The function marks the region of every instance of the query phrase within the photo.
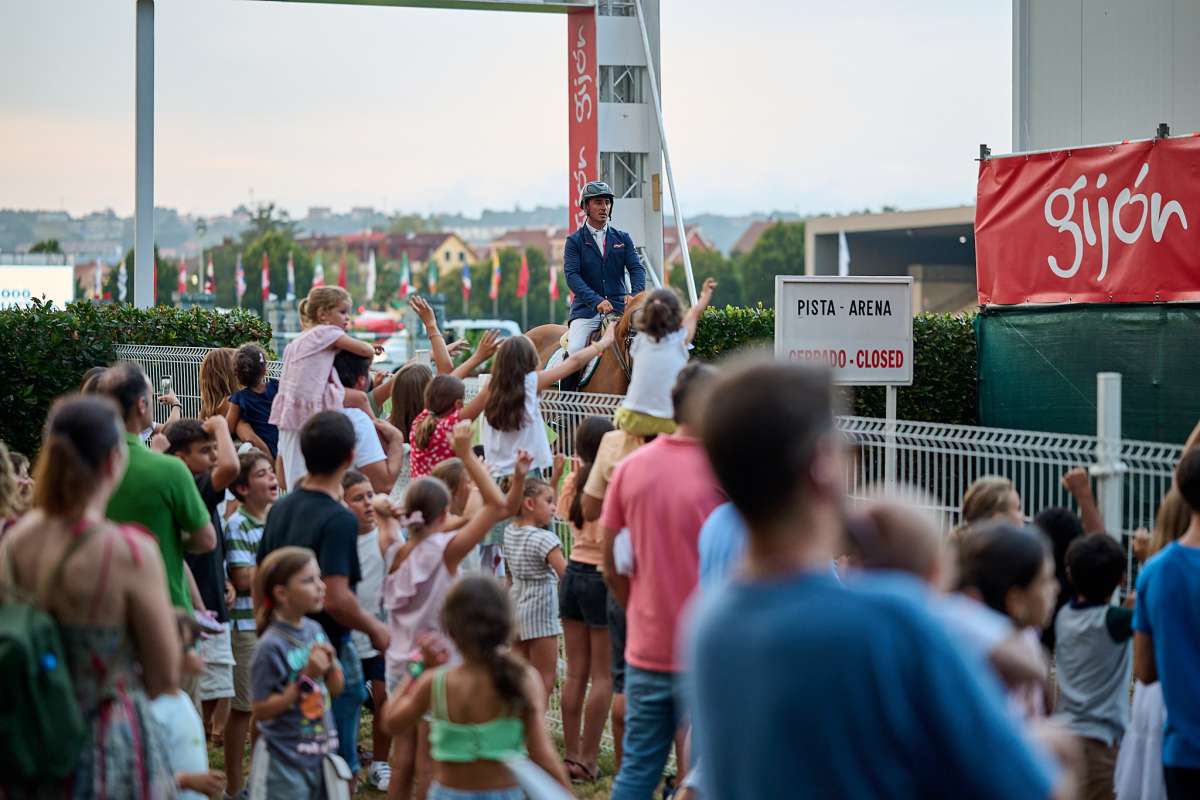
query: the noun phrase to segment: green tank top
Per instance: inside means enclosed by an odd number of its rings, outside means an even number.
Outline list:
[[[509,717],[499,717],[488,722],[473,724],[455,723],[448,719],[445,691],[446,666],[435,671],[432,685],[433,701],[433,713],[430,730],[431,755],[435,761],[461,763],[480,760],[503,761],[518,756],[526,756],[523,720]]]

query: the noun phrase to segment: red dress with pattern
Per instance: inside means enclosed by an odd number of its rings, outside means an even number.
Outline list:
[[[416,433],[431,413],[427,408],[415,418],[409,433],[411,476],[413,480],[430,474],[435,467],[444,460],[455,457],[452,442],[452,429],[460,420],[460,410],[456,409],[438,420],[426,448],[418,448],[416,441]]]

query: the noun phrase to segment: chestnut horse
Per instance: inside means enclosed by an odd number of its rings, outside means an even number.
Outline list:
[[[585,392],[624,395],[629,387],[629,379],[626,369],[631,369],[632,363],[628,348],[633,335],[632,318],[645,297],[644,292],[635,297],[627,304],[623,314],[616,322],[615,342],[612,347],[602,355],[593,374],[586,385],[579,390]],[[561,341],[567,330],[567,326],[555,324],[545,324],[536,327],[527,332],[539,355],[540,368],[545,368],[548,360],[558,350]]]

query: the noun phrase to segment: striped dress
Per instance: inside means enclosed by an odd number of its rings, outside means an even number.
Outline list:
[[[520,526],[513,524],[504,529],[503,552],[508,572],[512,579],[511,595],[516,613],[518,639],[524,640],[560,635],[562,631],[558,610],[558,577],[547,561],[548,554],[562,546],[558,536],[547,530],[531,526]]]

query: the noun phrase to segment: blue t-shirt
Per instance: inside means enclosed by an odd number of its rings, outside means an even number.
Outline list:
[[[699,557],[699,585],[706,590],[725,578],[741,558],[746,546],[746,525],[732,502],[726,502],[712,511],[700,530],[698,543]]]
[[[249,424],[256,434],[268,447],[273,458],[277,455],[278,437],[278,428],[269,422],[273,401],[278,391],[279,381],[272,378],[267,381],[265,392],[259,393],[244,387],[229,398],[230,403],[239,407],[241,418]]]
[[[1134,613],[1133,630],[1152,637],[1155,660],[1166,711],[1166,724],[1163,742],[1163,763],[1171,767],[1200,768],[1200,613],[1200,548],[1184,546],[1175,541],[1144,565],[1137,579],[1137,603]]]
[[[823,798],[1047,798],[1053,787],[1056,769],[1024,740],[1017,722],[1006,712],[1004,695],[981,660],[962,655],[923,608],[928,592],[912,578],[888,574],[863,577],[843,587],[829,574],[808,572],[769,581],[730,580],[701,596],[693,624],[685,691],[699,759],[704,769],[702,795],[714,798],[816,797]]]

